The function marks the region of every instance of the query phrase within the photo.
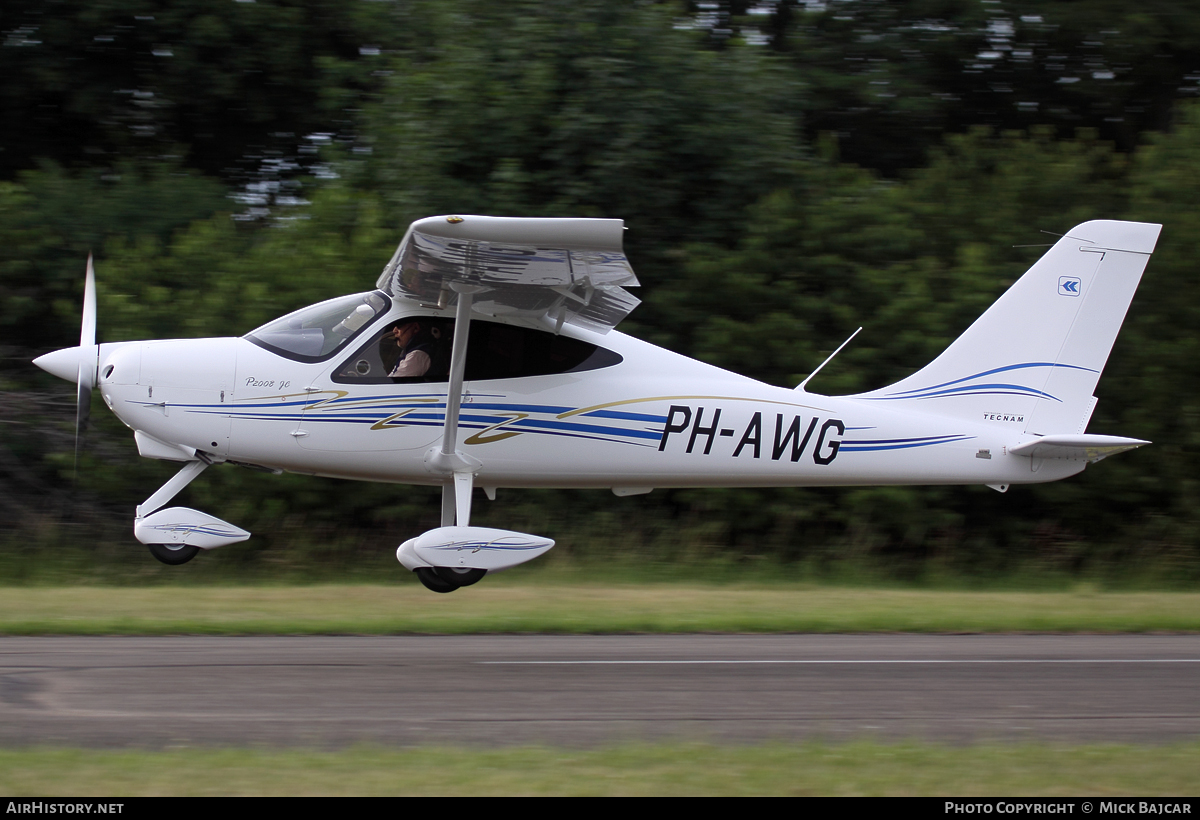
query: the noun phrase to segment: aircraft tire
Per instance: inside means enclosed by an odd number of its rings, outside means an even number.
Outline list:
[[[455,591],[458,587],[458,585],[450,583],[442,579],[434,569],[422,567],[413,570],[422,584],[428,589],[434,592],[441,593],[447,593]]]
[[[487,570],[481,569],[446,567],[434,567],[434,571],[440,579],[457,587],[463,587],[472,585],[478,582],[487,574]]]
[[[150,552],[156,559],[164,564],[175,566],[185,564],[194,558],[200,551],[198,547],[189,545],[159,544],[149,544],[148,547]]]

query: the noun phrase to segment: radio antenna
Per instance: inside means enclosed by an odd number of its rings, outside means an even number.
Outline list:
[[[806,392],[805,387],[809,381],[845,347],[863,328],[861,326],[856,330],[828,357],[795,388],[797,391]]]

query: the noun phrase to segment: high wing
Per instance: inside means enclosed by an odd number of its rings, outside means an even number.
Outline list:
[[[473,311],[492,316],[542,317],[560,327],[564,322],[605,334],[641,302],[623,288],[639,284],[622,249],[623,220],[614,219],[518,218],[467,215],[430,217],[413,222],[376,286],[394,296],[446,308],[454,299],[454,292],[474,291]]]

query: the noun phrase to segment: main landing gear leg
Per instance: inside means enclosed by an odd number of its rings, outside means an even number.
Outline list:
[[[396,553],[399,562],[417,575],[422,584],[432,591],[443,593],[476,583],[489,572],[506,569],[537,557],[553,546],[554,541],[527,534],[470,525],[471,499],[475,475],[483,468],[481,461],[458,450],[458,424],[462,400],[468,332],[474,295],[484,290],[483,286],[461,282],[451,282],[450,287],[457,295],[456,315],[441,445],[432,446],[425,454],[425,468],[442,481],[441,526],[402,543]]]
[[[473,488],[473,474],[465,471],[454,472],[452,482],[443,485],[441,512],[441,523],[442,527],[455,526],[469,526],[471,499]],[[434,592],[447,593],[464,586],[475,584],[487,574],[486,570],[473,568],[437,566],[416,568],[414,572],[423,585]]]

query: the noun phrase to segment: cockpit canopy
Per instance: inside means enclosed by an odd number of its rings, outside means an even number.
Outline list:
[[[340,297],[300,309],[255,329],[243,337],[259,346],[288,358],[305,362],[323,361],[339,351],[377,317],[389,309],[392,300],[379,290]]]

